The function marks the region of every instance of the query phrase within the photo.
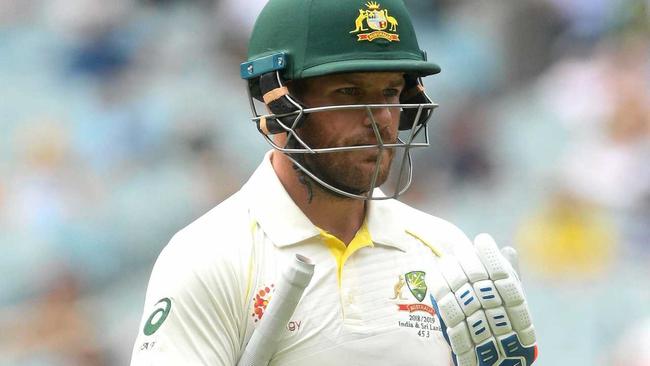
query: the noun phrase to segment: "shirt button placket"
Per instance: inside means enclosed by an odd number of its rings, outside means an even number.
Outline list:
[[[342,292],[345,320],[346,325],[359,325],[362,320],[362,313],[358,303],[357,292],[357,281],[355,261],[352,257],[347,262],[343,269],[342,276]]]

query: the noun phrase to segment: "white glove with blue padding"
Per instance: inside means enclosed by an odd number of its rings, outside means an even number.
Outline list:
[[[474,241],[474,247],[459,251],[453,256],[443,256],[439,262],[439,272],[431,271],[432,275],[427,276],[428,286],[431,290],[431,300],[440,322],[443,333],[452,350],[454,363],[458,366],[529,366],[537,359],[536,337],[527,303],[518,277],[514,269],[516,263],[511,264],[499,250],[492,237],[487,234],[479,234]],[[506,256],[516,258],[516,252],[511,248],[507,248]]]

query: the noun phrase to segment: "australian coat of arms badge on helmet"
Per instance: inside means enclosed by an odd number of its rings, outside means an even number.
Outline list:
[[[399,35],[397,32],[398,20],[394,17],[389,15],[388,9],[380,9],[381,5],[373,1],[366,3],[367,9],[359,9],[359,14],[355,21],[355,29],[349,32],[352,33],[357,33],[357,41],[367,41],[371,42],[376,39],[379,38],[385,39],[391,42],[399,41]],[[367,32],[368,33],[361,33],[359,32]]]

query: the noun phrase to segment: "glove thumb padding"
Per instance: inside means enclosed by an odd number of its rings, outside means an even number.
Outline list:
[[[508,246],[501,249],[501,253],[506,259],[510,264],[515,274],[519,277],[520,273],[519,268],[519,263],[517,250],[512,247]]]

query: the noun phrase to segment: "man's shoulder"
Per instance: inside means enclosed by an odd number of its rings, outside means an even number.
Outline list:
[[[400,221],[402,221],[406,231],[411,235],[436,247],[446,252],[454,252],[464,247],[473,245],[467,235],[456,225],[442,218],[433,215],[396,200],[391,200],[390,204],[394,213],[400,216]]]
[[[216,299],[231,304],[245,294],[252,246],[252,234],[247,224],[248,218],[246,205],[241,201],[242,197],[237,193],[232,196],[178,232],[162,250],[154,264],[147,292],[147,301],[154,301],[164,297],[168,297],[184,306],[199,307],[210,303],[205,301],[198,304],[193,301],[203,298]]]
[[[164,260],[173,262],[177,265],[198,268],[202,267],[202,263],[209,267],[214,266],[216,262],[234,264],[240,261],[247,261],[244,257],[249,254],[252,237],[251,230],[251,224],[245,197],[240,190],[176,233],[162,251],[159,257],[159,261]]]

